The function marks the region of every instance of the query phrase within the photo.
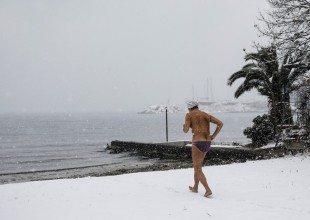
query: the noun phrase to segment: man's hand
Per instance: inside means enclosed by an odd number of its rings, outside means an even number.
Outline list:
[[[214,135],[210,135],[211,140],[212,140],[216,137]]]

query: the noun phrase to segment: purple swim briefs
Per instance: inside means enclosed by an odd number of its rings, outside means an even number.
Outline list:
[[[208,152],[211,146],[211,141],[196,141],[194,142],[193,143],[194,147],[195,146],[201,151],[205,153]]]

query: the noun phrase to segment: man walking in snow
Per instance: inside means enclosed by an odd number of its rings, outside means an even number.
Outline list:
[[[190,112],[186,114],[185,122],[183,126],[183,132],[187,133],[191,127],[193,133],[192,142],[192,156],[194,171],[194,186],[189,186],[190,191],[197,193],[198,189],[199,181],[203,185],[206,191],[204,195],[206,197],[212,196],[212,192],[207,182],[207,180],[202,170],[203,161],[205,157],[211,146],[211,141],[215,138],[222,128],[223,124],[220,120],[210,115],[205,112],[199,110],[198,106],[198,102],[194,101],[187,102],[188,111]],[[210,123],[213,123],[217,125],[216,129],[212,135],[210,135]]]

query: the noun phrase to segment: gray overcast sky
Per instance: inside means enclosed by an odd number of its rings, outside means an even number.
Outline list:
[[[269,7],[265,0],[67,0],[0,0],[0,112],[73,112],[128,111],[140,111],[153,104],[167,104],[169,99],[171,104],[182,104],[186,100],[191,99],[194,93],[196,98],[203,98],[206,94],[208,83],[212,88],[214,97],[219,100],[231,100],[236,87],[230,88],[226,86],[227,78],[244,65],[244,55],[243,48],[252,51],[253,41],[260,41],[254,26],[260,11],[266,11]],[[254,93],[243,98],[258,98]]]

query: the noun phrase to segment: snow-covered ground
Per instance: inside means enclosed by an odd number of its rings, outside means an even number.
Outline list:
[[[192,184],[193,169],[187,169],[129,174],[114,176],[56,180],[0,185],[0,220],[31,220],[42,219],[73,220],[86,219],[90,220],[103,219],[111,220],[118,219],[133,219],[137,220],[154,219],[175,219],[179,220],[198,219],[260,219],[289,219],[310,219],[310,155],[284,158],[227,165],[206,167],[203,168],[214,193],[213,199],[203,197],[204,192],[201,187],[198,194],[189,192],[188,185]]]

